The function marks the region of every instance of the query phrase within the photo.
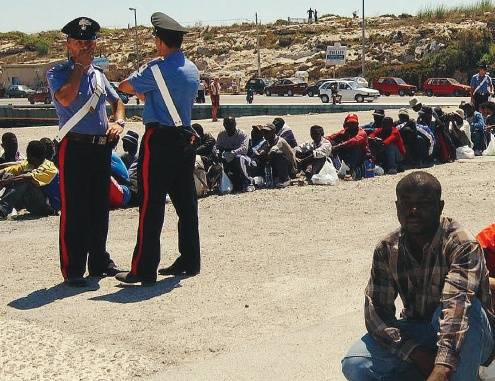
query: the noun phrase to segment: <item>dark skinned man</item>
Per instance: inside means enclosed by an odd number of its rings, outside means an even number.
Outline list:
[[[480,246],[473,236],[452,219],[441,217],[444,206],[441,196],[441,185],[435,177],[425,172],[412,172],[399,182],[396,189],[397,198],[396,205],[398,219],[401,227],[383,239],[375,248],[370,279],[365,292],[365,321],[368,333],[353,345],[343,360],[342,367],[345,377],[351,381],[372,380],[476,381],[480,365],[487,365],[492,361],[494,344],[492,332],[494,319],[487,266]],[[404,308],[398,321],[395,315],[395,300],[400,295]]]

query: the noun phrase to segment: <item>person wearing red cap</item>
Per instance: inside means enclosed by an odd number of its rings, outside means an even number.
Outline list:
[[[358,175],[356,169],[364,164],[364,162],[370,155],[368,143],[368,138],[366,133],[363,129],[359,127],[359,119],[356,114],[352,113],[345,118],[343,130],[329,136],[327,138],[332,144],[332,152],[338,155],[340,159],[344,161],[350,169],[354,179],[359,179],[363,176]]]
[[[382,127],[376,129],[369,135],[370,143],[374,159],[376,158],[376,163],[381,165],[387,174],[396,174],[402,170],[401,162],[406,153],[406,149],[399,131],[394,125],[393,119],[389,117],[385,117],[383,120]],[[373,145],[371,145],[371,141],[377,142],[379,147],[377,152],[373,151]]]

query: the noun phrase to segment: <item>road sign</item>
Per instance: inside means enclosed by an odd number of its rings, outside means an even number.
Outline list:
[[[327,47],[326,58],[326,63],[328,66],[343,65],[346,63],[347,51],[347,46],[341,46],[340,43],[335,43],[335,45],[333,46],[329,46]]]

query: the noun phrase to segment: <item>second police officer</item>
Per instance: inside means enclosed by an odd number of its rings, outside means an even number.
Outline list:
[[[86,17],[79,17],[66,24],[62,30],[67,36],[67,47],[70,57],[67,62],[56,66],[47,72],[47,78],[57,114],[59,118],[59,164],[61,199],[61,212],[59,241],[61,270],[65,281],[72,287],[83,287],[89,285],[84,276],[87,260],[89,276],[115,276],[119,271],[106,250],[109,218],[109,201],[108,192],[110,177],[111,141],[115,140],[123,132],[125,113],[124,105],[100,69],[92,65],[95,52],[97,34],[100,28],[98,22]],[[106,100],[111,104],[116,122],[109,124],[106,111]]]
[[[177,22],[165,14],[158,12],[151,16],[155,46],[160,58],[150,62],[119,85],[119,91],[134,94],[145,100],[143,119],[146,129],[141,143],[138,168],[139,172],[140,215],[136,246],[134,250],[130,272],[117,274],[116,278],[125,283],[140,283],[144,285],[153,285],[157,278],[157,271],[160,260],[160,237],[164,219],[165,199],[168,193],[178,215],[179,257],[172,266],[158,271],[162,275],[180,275],[193,276],[200,272],[200,249],[198,225],[198,207],[193,175],[195,160],[195,135],[191,125],[192,110],[199,84],[199,72],[195,65],[186,58],[180,49],[187,30]]]

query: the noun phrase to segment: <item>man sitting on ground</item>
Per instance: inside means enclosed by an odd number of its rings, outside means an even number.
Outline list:
[[[397,127],[403,140],[406,150],[406,154],[404,162],[405,165],[410,168],[414,168],[426,166],[430,159],[433,148],[432,144],[433,134],[430,130],[417,125],[415,120],[410,118],[407,110],[402,108],[399,112],[399,121]]]
[[[369,135],[370,143],[370,149],[373,145],[372,142],[379,142],[379,144],[374,144],[380,147],[374,153],[372,148],[372,150],[376,163],[383,167],[383,168],[387,174],[396,174],[400,171],[402,171],[402,162],[406,152],[405,146],[399,131],[394,125],[393,119],[389,117],[383,118],[382,128],[377,128]]]
[[[481,247],[473,236],[452,219],[441,217],[444,206],[441,196],[441,185],[435,177],[425,172],[414,172],[403,178],[396,187],[397,200],[396,205],[400,228],[383,239],[375,248],[370,279],[365,292],[365,322],[368,333],[354,344],[341,362],[344,376],[350,381],[377,380],[477,381],[479,367],[491,361],[494,344],[493,334],[494,320],[487,268]],[[401,320],[396,318],[395,300],[399,294],[404,307]]]
[[[209,133],[205,133],[203,128],[200,124],[194,123],[192,127],[199,137],[199,141],[196,150],[196,155],[200,155],[206,172],[211,165],[213,160],[213,152],[215,145],[216,141],[214,137]]]
[[[27,151],[27,159],[17,164],[8,167],[0,171],[0,189],[5,188],[5,192],[0,199],[0,218],[5,218],[15,209],[27,209],[31,214],[39,216],[46,216],[55,214],[60,208],[60,200],[56,195],[56,190],[49,186],[52,182],[57,183],[58,170],[52,162],[46,159],[46,153],[44,144],[39,141],[32,141],[28,144]]]
[[[357,114],[349,114],[345,119],[343,127],[344,129],[327,137],[327,138],[332,144],[332,153],[337,155],[350,168],[352,177],[355,179],[361,179],[363,175],[358,175],[358,168],[363,166],[364,162],[370,157],[367,134],[363,129],[359,127],[359,120]]]
[[[381,129],[383,125],[383,121],[385,117],[385,111],[382,109],[377,109],[372,113],[374,121],[362,127],[366,132],[368,135],[377,129]]]
[[[479,111],[475,111],[474,106],[470,103],[461,103],[460,109],[464,111],[466,121],[470,124],[470,137],[473,144],[473,150],[475,151],[475,155],[480,156],[487,147],[486,140],[486,129],[485,122],[482,115]]]
[[[18,150],[18,143],[16,135],[10,132],[2,134],[1,143],[2,150],[0,157],[0,164],[16,162],[22,160],[21,155]]]
[[[273,186],[280,188],[284,188],[290,185],[290,177],[295,174],[296,166],[296,159],[292,149],[284,139],[276,135],[276,127],[272,124],[268,124],[261,129],[265,141],[253,149],[253,153],[260,173],[267,167],[265,166],[270,166],[272,170],[271,172],[273,177]]]
[[[225,171],[232,182],[235,191],[250,191],[254,190],[251,179],[248,174],[247,167],[250,161],[247,155],[249,138],[241,129],[237,128],[235,117],[225,117],[223,124],[225,130],[219,133],[215,146],[215,154],[221,161]]]
[[[469,137],[470,135],[470,126],[468,122],[463,118],[465,117],[463,109],[459,109],[451,114],[451,119],[449,130],[453,142],[456,148],[465,147],[472,148],[473,145]]]
[[[320,172],[324,165],[327,159],[329,159],[332,152],[332,145],[324,136],[324,129],[320,126],[315,125],[310,128],[310,134],[312,141],[304,143],[296,148],[296,156],[299,170],[304,172],[308,181],[316,174]]]
[[[289,145],[293,148],[297,147],[297,142],[293,133],[293,132],[284,120],[285,119],[279,118],[275,118],[273,122],[272,123],[276,128],[276,132],[277,136],[281,137],[286,140]]]
[[[125,153],[120,156],[120,160],[121,159],[125,165],[126,169],[129,169],[134,162],[138,160],[137,154],[138,150],[138,146],[139,136],[136,132],[129,130],[122,139],[123,149]]]

